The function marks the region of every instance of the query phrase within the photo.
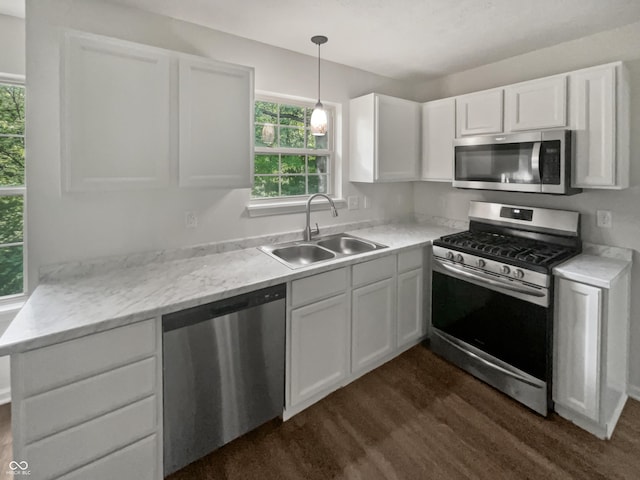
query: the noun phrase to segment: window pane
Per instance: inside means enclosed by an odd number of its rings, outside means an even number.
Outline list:
[[[279,155],[255,155],[254,162],[254,169],[256,174],[279,174],[279,164],[278,159]]]
[[[308,194],[319,193],[328,193],[328,175],[308,175]]]
[[[261,198],[268,197],[275,197],[279,196],[279,177],[268,177],[254,176],[254,185],[252,189],[252,196]]]
[[[283,155],[282,158],[282,173],[285,174],[296,174],[294,173],[305,174],[305,157],[301,156]]]
[[[280,125],[286,125],[304,127],[304,116],[305,108],[287,105],[280,105]]]
[[[6,196],[0,198],[0,244],[23,242],[23,196]]]
[[[272,147],[277,145],[277,127],[272,124],[268,124],[264,125],[255,125],[255,146],[262,147]]]
[[[305,131],[303,128],[289,127],[280,127],[280,147],[289,148],[304,148],[304,139]]]
[[[305,176],[283,176],[282,179],[281,189],[283,196],[288,195],[303,195],[306,193],[305,184]]]
[[[255,104],[255,123],[268,123],[277,124],[278,110],[278,105],[270,102],[256,101]]]
[[[8,247],[0,248],[0,296],[23,293],[23,246]]]
[[[328,173],[328,169],[327,167],[328,161],[328,157],[324,156],[308,156],[308,163],[309,173]]]
[[[0,137],[0,186],[15,186],[24,184],[24,142],[22,137]]]
[[[5,134],[24,134],[24,87],[4,85],[0,84],[0,133]]]

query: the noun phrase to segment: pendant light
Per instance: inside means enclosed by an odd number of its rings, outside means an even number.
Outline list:
[[[327,115],[320,100],[320,46],[329,40],[326,36],[317,35],[312,37],[311,40],[314,44],[318,45],[318,101],[312,113],[310,121],[310,129],[312,134],[316,136],[324,136],[327,131]]]

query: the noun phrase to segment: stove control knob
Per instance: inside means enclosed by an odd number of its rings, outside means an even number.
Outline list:
[[[519,279],[521,279],[523,278],[525,274],[524,273],[521,269],[518,269],[514,272],[514,276]]]
[[[510,268],[508,266],[504,265],[501,268],[501,273],[505,274],[506,275],[510,273]]]
[[[455,259],[457,262],[464,263],[464,259],[462,255],[461,254],[457,254]]]
[[[454,259],[454,255],[453,252],[450,251],[446,253],[446,258],[450,260],[453,260]]]
[[[482,268],[486,266],[486,264],[485,260],[481,259],[477,259],[476,264],[478,267]]]

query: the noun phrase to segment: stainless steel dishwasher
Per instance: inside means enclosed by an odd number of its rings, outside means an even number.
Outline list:
[[[265,422],[282,414],[284,403],[285,336],[285,306],[286,288],[283,284],[163,316],[164,472],[165,476],[192,462]]]

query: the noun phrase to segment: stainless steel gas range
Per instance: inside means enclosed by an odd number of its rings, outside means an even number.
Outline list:
[[[567,211],[470,201],[469,216],[470,226],[468,231],[442,237],[433,242],[432,325],[431,347],[434,352],[543,415],[547,415],[551,403],[553,299],[553,267],[580,252],[579,213]]]

